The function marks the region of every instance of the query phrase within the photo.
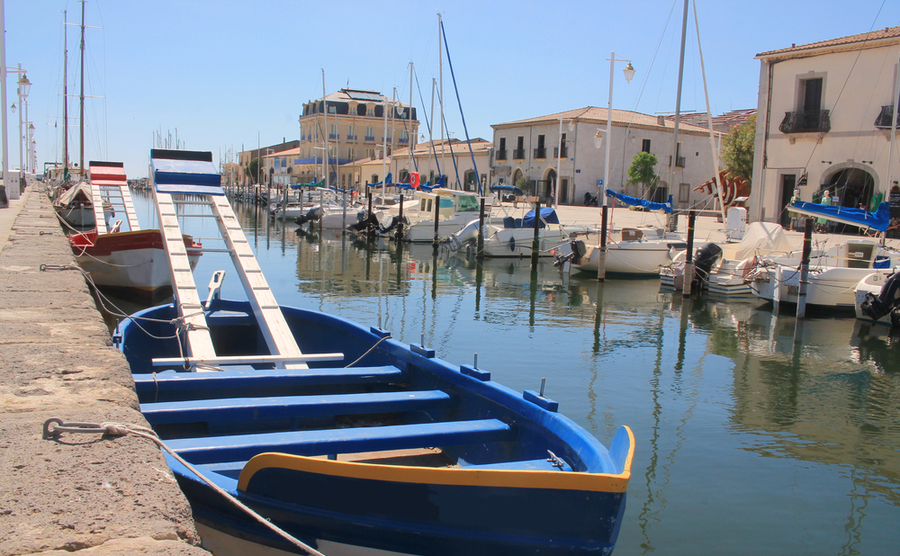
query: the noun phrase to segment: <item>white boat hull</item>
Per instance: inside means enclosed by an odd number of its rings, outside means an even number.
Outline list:
[[[834,267],[821,270],[813,270],[809,272],[806,305],[830,308],[845,309],[856,309],[856,287],[861,280],[871,274],[880,274],[885,278],[894,272],[889,269],[878,271],[866,268],[851,268]],[[783,267],[780,283],[776,276],[775,268],[760,269],[758,277],[751,283],[751,289],[757,298],[773,303],[776,299],[776,286],[778,289],[779,303],[797,304],[800,282],[800,269]]]

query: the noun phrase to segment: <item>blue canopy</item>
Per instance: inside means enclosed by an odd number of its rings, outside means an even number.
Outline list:
[[[151,149],[151,176],[157,192],[164,193],[196,194],[203,195],[224,195],[224,191],[221,186],[221,177],[212,161],[212,154],[208,151],[194,151],[159,149]]]
[[[388,173],[384,182],[380,182],[376,183],[368,184],[369,187],[381,187],[382,185],[389,186],[394,186],[392,179],[392,173],[388,172]]]
[[[559,224],[558,216],[554,208],[550,207],[542,207],[540,212],[541,220],[539,227],[544,229],[545,223],[550,224]],[[525,216],[522,221],[522,228],[533,228],[534,226],[535,211],[531,209]]]
[[[409,183],[405,183],[389,184],[403,189],[416,191],[415,190],[426,192],[430,192],[434,189],[444,187],[443,177],[441,177],[437,184],[433,186],[430,185],[430,183],[420,184],[417,188],[413,188]]]
[[[809,216],[825,218],[832,221],[865,228],[872,228],[881,232],[886,232],[890,223],[890,202],[881,202],[876,213],[870,213],[863,209],[820,204],[800,201],[796,201],[788,208],[792,212]]]
[[[520,196],[524,196],[523,190],[517,186],[505,184],[499,184],[490,186],[490,191],[495,193],[500,192],[510,192],[516,195]]]
[[[630,206],[640,206],[652,211],[662,210],[667,213],[672,213],[672,196],[670,195],[666,203],[656,203],[615,192],[607,188],[606,192],[607,196],[615,198]]]
[[[289,186],[293,189],[299,189],[305,187],[311,188],[320,187],[324,187],[325,180],[323,179],[318,182],[314,182],[298,184],[292,184]]]

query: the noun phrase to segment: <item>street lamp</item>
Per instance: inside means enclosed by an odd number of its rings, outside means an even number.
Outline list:
[[[24,108],[23,104],[30,91],[31,83],[27,78],[27,75],[23,73],[17,82],[18,86],[17,94],[18,93],[20,109],[19,112],[19,189],[20,194],[24,187],[23,154],[23,116]]]
[[[35,173],[35,164],[33,161],[34,144],[35,146],[34,135],[35,128],[33,123],[29,122],[27,129],[26,138],[26,151],[28,155],[26,166],[30,169],[32,173]]]

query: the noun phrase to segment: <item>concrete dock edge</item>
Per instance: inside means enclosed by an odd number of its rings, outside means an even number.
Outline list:
[[[78,422],[116,422],[148,426],[140,412],[127,361],[112,345],[110,336],[80,271],[41,271],[41,265],[75,265],[75,260],[42,185],[38,182],[0,213],[0,431],[0,556],[28,554],[124,554],[207,555],[200,545],[189,506],[157,446],[144,438],[65,433],[55,439],[42,438],[42,425],[49,417]]]

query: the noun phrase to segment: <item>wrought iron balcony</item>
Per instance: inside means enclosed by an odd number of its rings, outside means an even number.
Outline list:
[[[784,119],[779,126],[779,130],[783,133],[787,134],[809,132],[826,132],[830,131],[830,111],[826,110],[810,111],[787,112]]]
[[[561,151],[561,153],[559,147],[554,147],[554,158],[568,158],[567,153],[567,146],[563,144]]]
[[[507,150],[505,149],[498,149],[496,152],[496,160],[507,160]]]
[[[513,150],[513,159],[518,160],[524,160],[525,158],[525,149],[523,148],[518,148]]]
[[[893,105],[884,105],[882,108],[880,113],[875,122],[875,127],[883,129],[887,129],[891,128],[892,124],[891,122],[893,113]],[[897,127],[900,127],[900,113],[898,115],[896,123]]]
[[[534,149],[534,158],[537,159],[545,159],[546,157],[546,148],[544,147],[539,147]]]

